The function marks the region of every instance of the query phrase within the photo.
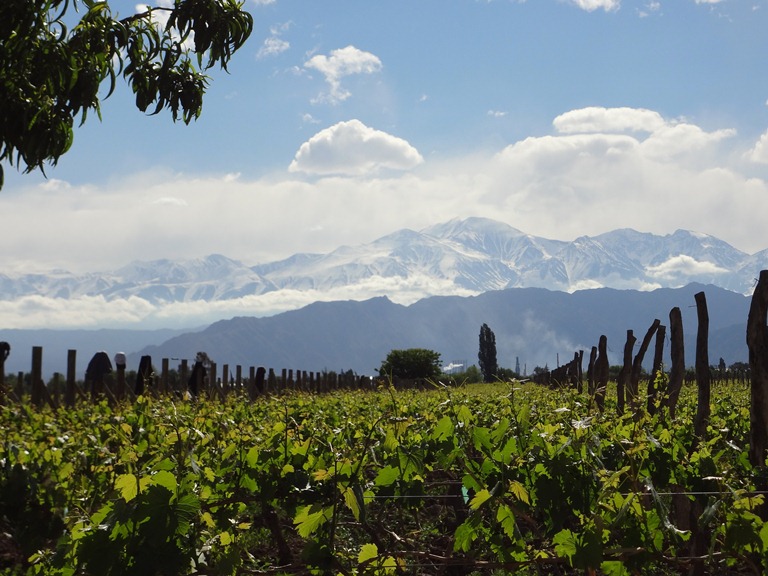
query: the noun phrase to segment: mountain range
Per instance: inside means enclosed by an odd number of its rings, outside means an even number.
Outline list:
[[[711,284],[743,294],[750,294],[758,271],[768,266],[768,249],[749,255],[710,235],[682,230],[663,236],[622,229],[591,237],[583,236],[571,241],[551,240],[527,234],[501,222],[480,218],[456,219],[417,231],[403,229],[366,244],[340,247],[326,254],[300,253],[283,260],[250,266],[218,254],[186,261],[158,260],[133,262],[112,272],[75,274],[60,270],[45,274],[0,274],[1,300],[15,300],[29,295],[61,299],[99,296],[109,300],[139,298],[156,305],[194,301],[218,302],[279,293],[311,290],[318,300],[336,300],[339,293],[354,294],[356,300],[385,295],[400,303],[411,303],[421,298],[436,295],[470,295],[498,289],[536,287],[568,292],[589,288],[647,289],[683,286],[691,282]],[[279,307],[270,312],[285,311]]]
[[[497,335],[501,365],[513,368],[516,358],[525,366],[549,365],[583,347],[587,352],[603,332],[609,336],[612,355],[620,352],[627,329],[634,329],[639,339],[655,317],[665,322],[671,306],[681,306],[687,326],[695,326],[695,315],[690,317],[694,292],[702,289],[717,302],[711,308],[711,354],[730,363],[747,359],[743,336],[749,299],[759,270],[768,268],[768,249],[749,255],[712,236],[683,230],[664,236],[624,229],[566,242],[533,236],[494,220],[467,217],[420,230],[401,230],[364,245],[341,247],[326,254],[301,253],[280,261],[250,266],[220,255],[185,261],[158,260],[132,263],[113,272],[77,275],[62,271],[46,274],[0,275],[0,299],[9,301],[30,296],[53,298],[63,302],[83,297],[101,297],[107,302],[145,300],[161,310],[173,303],[197,302],[214,311],[217,303],[230,303],[237,317],[212,323],[191,319],[185,330],[0,330],[0,339],[12,342],[14,352],[6,365],[6,371],[29,370],[28,345],[43,345],[56,365],[64,360],[67,348],[79,349],[83,368],[90,354],[101,349],[128,352],[131,359],[147,352],[155,357],[192,358],[197,351],[206,351],[216,362],[284,368],[347,370],[371,374],[391,348],[419,346],[439,350],[445,363],[475,363],[479,325],[487,322]],[[278,303],[283,293],[294,306],[276,304],[271,316],[255,314],[245,303],[268,297]],[[297,308],[297,296],[310,294],[316,303]],[[44,362],[50,371],[64,369]],[[694,330],[688,327],[688,347]]]
[[[473,297],[434,296],[404,307],[382,296],[365,301],[318,302],[298,310],[264,318],[240,317],[217,322],[200,331],[183,334],[129,356],[130,363],[136,365],[141,354],[149,354],[155,359],[166,357],[192,358],[200,350],[221,364],[298,369],[312,371],[351,369],[360,374],[374,374],[390,350],[417,347],[439,351],[444,365],[476,365],[481,324],[487,323],[495,334],[499,365],[513,369],[518,362],[529,374],[535,366],[554,367],[571,359],[577,350],[585,350],[585,361],[603,333],[608,337],[611,364],[620,364],[627,330],[632,329],[637,339],[636,352],[645,333],[656,317],[668,327],[670,309],[680,307],[683,319],[685,342],[686,365],[694,365],[697,328],[695,293],[704,291],[709,315],[709,342],[710,364],[717,364],[721,356],[728,365],[749,360],[745,337],[750,298],[718,287],[693,283],[682,288],[641,291],[603,288],[569,293],[538,288],[517,288],[487,292]],[[665,362],[669,365],[668,331]],[[650,365],[652,346],[645,363]]]

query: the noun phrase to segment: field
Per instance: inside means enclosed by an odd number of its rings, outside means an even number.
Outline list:
[[[112,407],[106,402],[55,412],[18,405],[0,406],[0,565],[6,574],[402,574],[761,574],[768,566],[768,524],[761,521],[765,470],[754,470],[748,461],[749,393],[744,384],[722,384],[712,390],[712,412],[706,438],[693,438],[696,388],[685,388],[673,422],[663,411],[651,417],[642,407],[618,416],[610,394],[603,414],[598,412],[585,394],[515,382],[403,391],[337,392],[320,395],[292,393],[257,400],[191,401],[141,397],[137,402]]]

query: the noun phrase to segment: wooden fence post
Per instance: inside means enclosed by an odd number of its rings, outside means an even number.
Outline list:
[[[217,378],[217,364],[212,361],[209,363],[208,374],[208,384],[207,395],[209,399],[213,399],[217,395],[219,394],[219,390]]]
[[[634,359],[630,381],[630,401],[633,405],[636,404],[639,392],[639,384],[642,368],[643,359],[652,338],[661,322],[656,318],[649,328]]]
[[[161,362],[161,385],[162,393],[167,395],[169,391],[169,358],[163,358]]]
[[[125,398],[126,394],[126,381],[125,377],[126,367],[123,363],[119,365],[116,365],[116,397],[119,402]]]
[[[597,356],[597,350],[598,350],[596,346],[592,346],[587,370],[588,396],[589,394],[590,400],[594,397],[595,391],[595,380],[594,369]]]
[[[768,450],[768,328],[766,324],[768,320],[768,270],[762,270],[753,294],[748,317],[746,339],[749,350],[749,359],[751,383],[750,388],[751,399],[750,414],[750,446],[749,455],[751,464],[756,467],[764,467],[766,463],[766,450]]]
[[[708,356],[708,337],[709,319],[705,292],[700,292],[695,295],[698,323],[695,370],[698,389],[698,395],[697,410],[694,421],[694,432],[695,436],[693,450],[697,447],[698,440],[704,438],[709,421],[710,411],[710,372]]]
[[[617,379],[617,410],[619,414],[623,414],[625,402],[625,391],[627,391],[632,369],[632,354],[636,338],[631,329],[627,331],[627,337],[624,348],[623,355],[623,364]]]
[[[255,389],[258,395],[264,395],[267,391],[267,383],[265,380],[266,370],[263,366],[259,366],[256,372]]]
[[[188,382],[189,374],[188,361],[186,358],[181,360],[180,375],[179,392],[184,396],[188,389]]]
[[[583,362],[584,350],[579,350],[577,360],[578,372],[577,379],[578,377],[577,384],[577,391],[580,395],[583,391]]]
[[[61,374],[58,372],[54,372],[52,381],[53,391],[53,402],[54,408],[58,409],[60,405],[60,386]]]
[[[594,369],[595,375],[595,398],[599,411],[603,412],[605,404],[605,400],[609,376],[609,363],[607,355],[607,336],[601,335],[599,340],[598,351],[598,355],[596,360]]]
[[[674,307],[670,312],[670,347],[671,365],[668,386],[668,395],[666,401],[670,418],[674,419],[676,411],[676,407],[682,387],[685,370],[684,347],[684,338],[681,311],[679,307]]]
[[[20,403],[23,399],[24,389],[24,373],[20,371],[17,375],[16,389],[16,393]]]
[[[666,327],[660,324],[656,333],[655,350],[652,368],[647,388],[647,412],[652,415],[656,413],[656,404],[657,394],[659,391],[656,387],[656,380],[662,372],[663,368],[663,350],[666,333]]]
[[[6,398],[5,381],[5,362],[10,353],[10,345],[6,342],[2,341],[4,342],[0,342],[0,404],[4,403]]]
[[[273,368],[270,368],[268,373],[267,384],[267,390],[272,391],[279,392],[278,388],[277,379]]]
[[[42,355],[43,349],[39,346],[34,346],[32,350],[31,384],[31,400],[33,405],[38,408],[42,405],[43,399],[43,393],[42,388],[43,384],[42,379]]]
[[[77,350],[69,349],[67,356],[67,373],[65,395],[65,405],[68,407],[73,407],[75,403],[76,387],[76,362]]]

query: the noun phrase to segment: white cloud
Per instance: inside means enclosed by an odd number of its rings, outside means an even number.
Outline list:
[[[591,12],[600,9],[602,9],[607,12],[618,10],[620,7],[620,0],[570,0],[570,3],[586,11]]]
[[[266,38],[256,55],[256,59],[262,59],[282,53],[290,49],[290,43],[282,39],[281,35],[288,30],[293,24],[292,20],[285,23],[274,25],[270,27],[270,36]]]
[[[768,130],[762,134],[758,142],[756,142],[754,146],[747,154],[747,158],[753,162],[764,164],[768,164]]]
[[[383,67],[380,59],[373,54],[361,50],[351,45],[344,48],[333,50],[329,56],[323,55],[315,55],[306,62],[303,67],[320,71],[329,85],[329,92],[320,96],[318,101],[327,101],[334,104],[345,100],[351,96],[350,92],[341,86],[341,79],[347,76],[358,74],[371,74],[379,71]]]
[[[729,272],[710,262],[700,262],[689,256],[685,255],[678,255],[670,258],[666,261],[656,266],[649,267],[647,270],[649,276],[662,280],[673,281],[678,278],[690,278],[694,276],[700,276],[709,277]]]
[[[656,0],[651,0],[653,1],[648,2],[645,7],[641,9],[637,9],[637,12],[640,17],[643,18],[647,17],[654,13],[658,13],[661,8],[660,2]]]
[[[734,129],[724,129],[708,132],[697,126],[686,123],[666,125],[658,129],[645,140],[642,145],[648,155],[662,160],[671,158],[676,155],[698,155],[705,148],[722,140],[733,137],[736,133]]]
[[[350,120],[332,126],[317,133],[299,148],[289,168],[290,172],[304,172],[316,174],[340,174],[357,175],[375,172],[380,169],[408,170],[422,163],[423,159],[417,150],[406,141],[381,131],[370,128],[358,120]]]
[[[266,39],[256,55],[257,59],[262,59],[271,56],[277,55],[288,50],[290,47],[290,43],[276,36],[272,36]]]
[[[143,172],[102,186],[72,185],[59,180],[4,189],[0,197],[0,267],[1,271],[66,269],[76,273],[117,269],[134,260],[197,258],[216,252],[250,265],[277,260],[299,252],[328,252],[340,246],[365,243],[402,228],[418,229],[459,216],[477,215],[497,219],[533,235],[565,240],[625,227],[665,235],[679,228],[707,232],[751,254],[768,247],[764,233],[768,202],[768,189],[762,164],[749,164],[750,174],[742,173],[740,163],[749,151],[727,128],[709,131],[693,123],[665,119],[653,111],[602,112],[603,121],[575,121],[592,115],[579,111],[563,114],[559,126],[581,126],[576,130],[529,136],[492,153],[450,158],[431,157],[427,164],[409,142],[353,119],[319,132],[301,146],[289,170],[254,179],[225,174],[204,176],[160,170]],[[174,318],[266,313],[322,297],[319,293],[302,293],[265,296],[223,305],[190,302],[157,309],[145,302],[63,301],[29,300],[0,304],[0,325],[11,327],[13,321],[60,322],[93,326],[96,318],[108,324],[153,322],[171,327]],[[656,274],[671,274],[687,265],[704,275],[718,273],[706,264],[678,259],[658,267]],[[381,291],[402,289],[415,297],[418,289],[381,282]],[[384,178],[375,171],[388,168]],[[304,178],[302,171],[320,177]]]
[[[588,107],[567,112],[556,117],[552,124],[558,132],[566,134],[592,132],[654,132],[667,124],[658,112],[645,109],[639,109],[624,107],[616,108]]]
[[[410,278],[373,276],[354,286],[340,286],[325,290],[284,290],[221,301],[194,300],[154,304],[137,296],[122,300],[107,300],[101,296],[82,296],[70,299],[29,296],[13,300],[0,300],[0,324],[6,329],[69,328],[96,328],[104,325],[113,328],[133,328],[140,326],[144,329],[167,328],[188,328],[209,324],[219,319],[237,316],[267,316],[287,310],[299,308],[318,301],[359,300],[385,295],[398,304],[408,305],[429,295],[456,295],[456,288],[450,280],[436,281],[431,277],[415,275]],[[467,290],[460,290],[458,295],[469,296],[477,293]]]

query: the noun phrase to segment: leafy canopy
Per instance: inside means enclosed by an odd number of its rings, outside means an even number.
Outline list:
[[[54,165],[73,143],[73,121],[79,117],[81,125],[92,110],[100,117],[100,89],[106,83],[106,98],[113,92],[118,76],[123,76],[135,94],[137,109],[155,114],[164,109],[170,109],[174,121],[180,118],[186,123],[199,117],[208,78],[201,72],[218,65],[225,70],[231,57],[246,41],[253,29],[253,19],[237,0],[174,0],[170,6],[146,7],[137,13],[121,18],[110,8],[108,1],[86,0],[1,0],[0,5],[0,172],[0,189],[3,184],[3,163],[14,164],[28,173],[48,163]]]
[[[419,348],[392,350],[387,356],[378,370],[380,375],[406,379],[429,378],[437,378],[441,373],[441,362],[439,353],[431,350]]]

